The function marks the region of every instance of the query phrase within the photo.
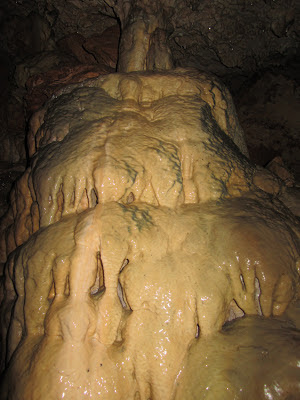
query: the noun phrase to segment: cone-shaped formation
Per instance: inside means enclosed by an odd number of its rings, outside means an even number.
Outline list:
[[[193,70],[176,70],[171,72],[114,74],[65,89],[32,118],[28,140],[31,163],[11,194],[11,209],[2,223],[3,262],[8,258],[3,270],[1,311],[2,367],[7,367],[2,382],[0,398],[12,400],[65,399],[80,400],[85,397],[107,399],[191,399],[196,397],[244,399],[245,390],[249,398],[266,398],[266,385],[280,385],[282,397],[297,394],[297,383],[286,375],[296,373],[295,336],[284,330],[289,342],[281,351],[281,357],[287,360],[290,369],[284,369],[281,377],[274,372],[279,364],[268,363],[268,381],[260,376],[254,389],[248,386],[247,379],[230,365],[228,348],[232,353],[235,341],[242,347],[255,345],[243,330],[243,323],[235,322],[221,332],[225,322],[244,316],[243,320],[261,339],[260,322],[273,315],[274,323],[264,322],[270,342],[266,352],[274,353],[281,337],[277,327],[278,318],[297,297],[300,263],[299,227],[296,219],[276,198],[281,185],[272,175],[251,166],[229,92],[217,81]],[[208,359],[210,372],[212,351],[217,369],[215,383],[211,383],[212,373],[198,371]],[[256,376],[252,353],[243,351],[242,356],[251,375]],[[236,379],[226,379],[229,368]]]

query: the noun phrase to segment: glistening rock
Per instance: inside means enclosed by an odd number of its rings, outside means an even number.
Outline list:
[[[3,270],[1,311],[2,325],[3,375],[1,393],[2,399],[80,399],[87,397],[109,399],[166,399],[219,398],[227,396],[226,387],[232,398],[243,399],[245,391],[252,398],[267,398],[275,387],[282,398],[299,393],[294,377],[297,371],[296,340],[290,333],[293,326],[287,323],[286,328],[269,327],[267,317],[273,317],[276,325],[289,306],[296,301],[299,284],[299,225],[296,218],[277,198],[283,184],[269,172],[251,165],[230,95],[224,86],[215,79],[194,70],[179,69],[166,72],[134,72],[104,76],[64,89],[33,116],[28,137],[30,165],[16,185],[11,197],[12,206],[3,222],[3,261],[7,260]],[[262,375],[256,386],[251,386],[243,374],[235,371],[228,376],[228,354],[221,365],[222,356],[238,337],[243,321],[258,332],[261,321],[267,335],[276,343],[282,328],[290,340],[282,352],[290,367],[280,382],[269,373],[267,382]],[[208,384],[209,376],[196,370],[203,367],[213,348],[217,351],[215,367],[220,376]],[[277,347],[273,344],[258,353],[265,357]],[[243,316],[243,320],[230,322],[231,335],[226,336],[227,322]],[[239,346],[255,346],[246,336]],[[252,363],[248,366],[253,377],[256,366]]]

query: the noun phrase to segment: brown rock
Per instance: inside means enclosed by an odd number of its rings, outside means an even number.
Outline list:
[[[277,177],[265,169],[261,168],[258,167],[254,175],[253,180],[254,185],[255,185],[260,189],[270,194],[275,195],[279,193],[281,187],[280,182]]]
[[[120,29],[118,25],[113,26],[108,28],[100,35],[93,35],[84,41],[82,45],[85,50],[90,54],[97,63],[107,65],[115,70],[116,66],[118,57],[118,46],[120,34]]]
[[[33,112],[37,110],[57,91],[63,87],[70,84],[81,82],[87,79],[95,78],[102,74],[105,74],[109,72],[109,68],[103,65],[78,65],[73,67],[67,66],[51,70],[47,72],[30,77],[26,83],[26,85],[28,92],[25,97],[27,108],[26,106],[27,116],[31,116]]]
[[[290,187],[294,185],[295,181],[295,179],[292,173],[288,171],[281,157],[277,156],[272,161],[267,164],[266,168],[275,174],[281,179],[285,182],[286,185]]]
[[[84,49],[83,44],[85,42],[85,38],[81,35],[77,33],[73,33],[68,35],[63,38],[58,42],[58,46],[62,52],[67,52],[72,55],[76,57],[78,61],[84,64],[96,64],[97,62],[94,56],[88,52]]]
[[[296,181],[300,176],[299,152],[300,146],[299,136],[300,124],[300,115],[299,111],[300,99],[297,80],[287,75],[269,71],[259,77],[256,81],[249,83],[248,87],[244,88],[242,96],[236,103],[237,111],[241,125],[244,130],[249,151],[250,157],[255,163],[263,166],[278,156],[282,158],[284,165],[295,174]]]
[[[21,174],[25,169],[22,164],[13,164],[1,161],[0,164],[0,217],[3,215],[8,207],[8,200],[9,196],[8,195],[11,189],[13,183]]]

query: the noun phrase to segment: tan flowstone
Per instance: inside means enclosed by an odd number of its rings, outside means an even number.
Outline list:
[[[294,378],[297,372],[296,330],[292,336],[291,312],[299,291],[299,224],[296,218],[276,197],[285,185],[269,172],[251,165],[229,92],[217,80],[194,70],[179,69],[166,72],[137,72],[108,75],[64,89],[33,117],[28,137],[31,162],[12,193],[12,209],[3,223],[2,245],[8,258],[3,270],[1,311],[2,367],[6,367],[2,382],[0,398],[15,400],[104,398],[109,399],[177,399],[209,398],[263,399],[276,390],[282,398],[300,393]],[[280,355],[291,366],[282,372],[282,384],[277,373],[268,372],[267,381],[261,374],[258,385],[248,385],[247,376],[229,363],[240,364],[228,355],[228,349],[238,351],[234,345],[254,347],[252,335],[257,334],[260,347],[265,333],[272,344],[258,354],[276,357],[276,342],[283,346]],[[241,352],[251,377],[257,376],[252,350]],[[216,376],[213,382],[205,369],[207,364]],[[240,336],[240,327],[249,325],[251,329]],[[277,362],[266,364],[271,371],[279,366]],[[289,338],[287,344],[282,343],[281,336]],[[228,322],[243,316],[240,321]]]

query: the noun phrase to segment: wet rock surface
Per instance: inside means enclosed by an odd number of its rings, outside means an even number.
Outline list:
[[[9,1],[0,8],[1,60],[1,175],[0,293],[1,327],[1,381],[0,398],[6,400],[81,399],[86,396],[107,399],[228,399],[296,399],[299,395],[297,372],[299,368],[299,352],[297,347],[299,312],[295,303],[299,294],[299,157],[299,79],[297,75],[299,43],[299,10],[296,1],[195,1],[99,0],[61,2],[57,0]],[[233,93],[237,111],[225,86],[207,70],[220,77]],[[198,68],[172,70],[173,66]]]
[[[299,310],[299,304],[294,311],[295,320],[290,318],[288,313],[281,318],[270,320],[254,317],[248,317],[226,324],[222,332],[215,335],[213,340],[211,339],[195,342],[192,346],[184,362],[184,370],[189,372],[179,377],[177,384],[177,393],[174,399],[184,399],[201,398],[210,400],[217,399],[251,399],[253,395],[250,388],[256,387],[255,399],[281,398],[284,392],[289,399],[296,399],[299,393],[298,382],[298,352],[299,332],[296,328]],[[248,365],[256,365],[252,375],[248,374]],[[200,372],[195,374],[193,380],[188,378],[196,368]],[[199,354],[205,354],[204,360],[200,361]],[[226,358],[226,364],[221,362]],[[283,359],[287,361],[282,363]]]
[[[294,378],[298,358],[295,341],[296,327],[284,317],[286,310],[294,306],[298,297],[300,248],[298,220],[279,199],[286,187],[284,181],[265,169],[256,167],[248,160],[244,137],[228,90],[216,79],[193,69],[176,69],[171,71],[119,73],[104,75],[60,89],[31,119],[28,135],[29,165],[13,187],[9,209],[1,223],[1,347],[2,361],[1,398],[10,400],[37,399],[80,399],[85,396],[108,399],[157,399],[192,398],[199,395],[248,397],[264,399],[280,385],[279,399],[300,392]],[[272,369],[260,378],[259,385],[249,383],[238,369],[239,346],[250,350],[241,352],[251,378],[256,381],[257,367],[253,360],[261,354],[269,354],[275,361],[260,365]],[[203,372],[202,386],[196,385],[199,371],[215,351],[220,355],[215,366],[218,370],[213,380]],[[279,354],[290,365],[279,373],[276,366],[282,362],[273,349],[289,338]],[[258,351],[253,343],[255,334],[260,338],[254,341],[260,349],[262,332],[269,336],[268,346]],[[242,323],[231,322],[242,317]]]

